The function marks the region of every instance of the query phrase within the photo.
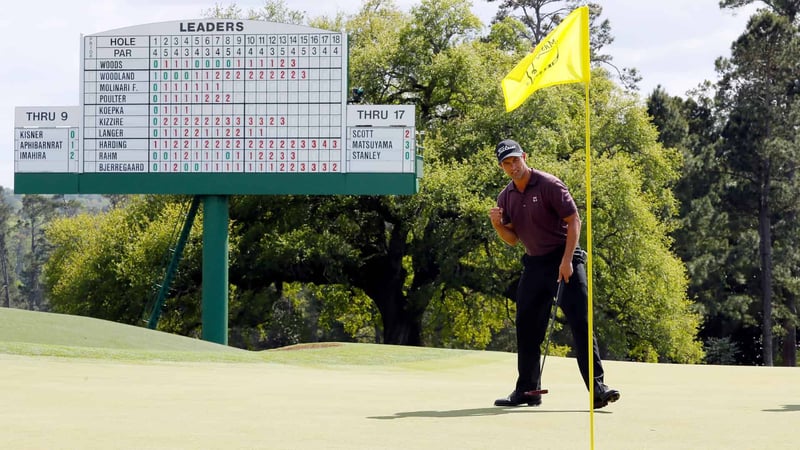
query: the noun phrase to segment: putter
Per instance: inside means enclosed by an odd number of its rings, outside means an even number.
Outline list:
[[[539,378],[537,382],[537,386],[541,387],[541,380],[545,363],[548,353],[554,323],[556,319],[557,312],[561,298],[562,290],[564,284],[563,280],[559,282],[556,295],[553,301],[553,305],[551,306],[552,312],[549,322],[546,342],[544,356],[543,356],[540,368]],[[531,396],[545,394],[549,393],[548,389],[538,389],[525,392],[525,395]]]

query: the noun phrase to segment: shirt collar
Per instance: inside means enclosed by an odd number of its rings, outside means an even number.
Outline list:
[[[532,168],[529,168],[530,176],[530,177],[526,186],[526,190],[528,186],[529,187],[536,185],[538,182],[540,177],[538,172]],[[510,183],[511,189],[516,191],[519,192],[519,191],[516,186],[512,179]]]

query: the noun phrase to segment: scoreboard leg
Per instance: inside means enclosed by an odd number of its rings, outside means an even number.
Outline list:
[[[228,225],[229,217],[227,196],[212,195],[203,197],[203,257],[202,280],[202,331],[201,336],[203,340],[227,345],[228,341],[228,265],[229,261],[228,240]]]

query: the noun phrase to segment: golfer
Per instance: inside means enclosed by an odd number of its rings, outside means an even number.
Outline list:
[[[541,389],[540,347],[545,337],[553,298],[556,294],[559,283],[563,281],[562,296],[559,304],[566,317],[573,336],[579,370],[589,390],[588,343],[588,308],[587,279],[584,252],[577,248],[582,224],[573,198],[563,182],[551,174],[528,167],[525,154],[517,142],[507,139],[499,143],[495,150],[498,164],[512,180],[499,195],[496,206],[490,210],[489,215],[492,225],[501,239],[512,247],[521,241],[526,251],[522,258],[523,269],[516,293],[516,321],[518,377],[515,388],[508,397],[495,400],[494,406],[541,405],[541,395],[525,393]],[[594,343],[594,408],[601,408],[620,398],[620,393],[604,384],[604,371],[595,338]]]

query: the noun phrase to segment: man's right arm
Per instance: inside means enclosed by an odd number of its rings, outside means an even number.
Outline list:
[[[502,208],[494,207],[490,211],[489,216],[493,227],[501,239],[509,245],[512,246],[516,245],[519,239],[514,229],[513,224],[502,224],[502,218],[503,212]]]

